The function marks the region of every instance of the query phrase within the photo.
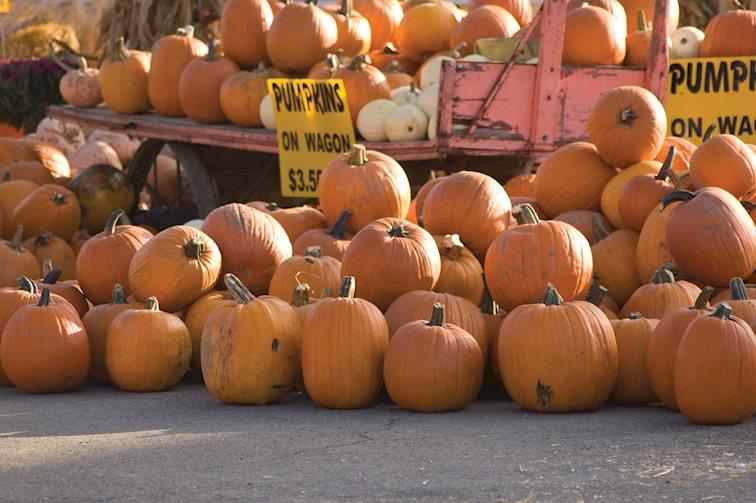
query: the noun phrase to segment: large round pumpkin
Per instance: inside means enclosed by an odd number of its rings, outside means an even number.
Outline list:
[[[383,48],[385,44],[395,42],[395,33],[403,17],[404,13],[400,3],[396,0],[354,0],[353,7],[369,21],[372,35],[371,38],[371,49],[375,50],[379,50]]]
[[[273,206],[269,213],[284,229],[291,243],[295,242],[299,236],[308,231],[314,229],[325,229],[326,225],[326,220],[322,212],[317,209],[310,206],[301,206],[289,208],[279,208],[272,202]]]
[[[414,6],[405,13],[397,29],[396,36],[396,41],[399,48],[406,53],[419,56],[427,53],[431,54],[450,49],[450,39],[458,23],[455,12],[442,2],[428,2]]]
[[[531,22],[533,15],[531,2],[528,0],[471,0],[469,3],[469,10],[473,11],[485,5],[494,5],[502,8],[506,10],[514,16],[520,25],[524,26]]]
[[[390,99],[391,95],[390,88],[385,76],[381,71],[370,65],[364,55],[359,55],[353,59],[349,66],[339,68],[334,73],[332,78],[343,80],[348,105],[353,124],[356,128],[356,123],[359,112],[366,104],[377,99]]]
[[[719,187],[729,192],[738,199],[756,191],[756,154],[742,141],[738,137],[728,134],[723,134],[709,139],[697,148],[690,158],[690,176],[696,189],[707,187]]]
[[[461,44],[465,44],[459,52],[462,56],[475,52],[475,44],[478,39],[487,38],[511,37],[520,30],[520,25],[511,13],[498,5],[485,5],[469,12],[455,28],[451,35],[449,43],[451,47],[456,47]]]
[[[273,12],[267,0],[228,0],[224,5],[220,21],[220,34],[225,54],[240,66],[246,68],[254,68],[263,62],[269,62],[265,41],[273,21]]]
[[[685,281],[675,281],[674,275],[670,270],[663,268],[657,271],[650,283],[642,286],[636,290],[624,305],[620,313],[620,317],[624,318],[636,311],[646,318],[655,319],[661,319],[667,314],[677,309],[693,305],[696,299],[701,293],[701,289],[692,283]]]
[[[622,32],[626,34],[627,24],[627,15],[625,10],[619,0],[568,0],[567,5],[567,11],[568,13],[586,4],[604,9],[608,11],[615,16],[621,28]]]
[[[659,322],[655,319],[646,319],[638,313],[631,313],[628,317],[620,320],[610,320],[614,332],[617,346],[619,364],[617,381],[610,399],[616,403],[626,405],[634,405],[655,402],[657,398],[651,386],[647,373],[647,350],[652,333]]]
[[[15,161],[0,168],[0,178],[10,181],[19,180],[26,180],[34,183],[38,185],[51,184],[56,182],[51,173],[38,161]]]
[[[133,188],[124,172],[105,164],[95,164],[81,171],[69,184],[69,188],[75,195],[81,209],[81,226],[92,232],[98,232],[102,230],[113,211],[121,209],[128,213],[133,206],[134,198]]]
[[[700,51],[700,57],[725,57],[748,56],[756,55],[756,10],[737,9],[719,13],[710,20],[705,30],[705,34]]]
[[[369,53],[371,64],[383,72],[388,72],[390,64],[400,64],[408,74],[415,74],[423,61],[421,57],[403,52],[399,51],[393,43],[389,42],[379,48],[376,48]]]
[[[367,54],[371,48],[371,26],[367,18],[354,9],[352,0],[342,0],[341,6],[334,5],[330,5],[325,8],[334,18],[337,24],[338,36],[337,42],[329,50],[340,53],[347,57],[353,57],[359,54]]]
[[[308,247],[317,246],[321,248],[323,255],[335,258],[337,260],[341,261],[344,253],[348,247],[353,235],[345,231],[346,224],[351,215],[350,210],[344,210],[332,228],[324,229],[317,228],[302,232],[293,244],[293,254],[298,255],[303,255]]]
[[[635,257],[639,277],[642,282],[648,282],[658,269],[666,265],[674,264],[674,260],[667,244],[665,228],[666,221],[672,209],[682,203],[676,202],[664,207],[661,203],[650,213],[639,234]]]
[[[602,285],[598,285],[598,275],[594,274],[594,280],[584,300],[596,306],[606,315],[608,319],[613,320],[619,319],[618,315],[619,309],[616,302],[613,298],[608,295],[608,289]]]
[[[663,198],[675,191],[679,184],[679,179],[670,180],[670,176],[674,176],[671,171],[671,162],[674,155],[674,147],[669,150],[666,161],[657,175],[641,175],[632,177],[622,188],[617,198],[617,211],[623,224],[634,231],[640,231],[651,213],[659,206]]]
[[[38,188],[38,184],[24,180],[9,181],[8,179],[0,181],[0,220],[3,224],[0,234],[0,237],[7,239],[11,238],[17,230],[11,224],[11,218],[13,211],[18,204],[32,193]]]
[[[532,163],[528,163],[522,173],[519,174],[511,178],[504,183],[504,189],[510,197],[524,197],[535,198],[535,174],[533,171]]]
[[[607,66],[620,65],[625,58],[626,50],[625,32],[621,27],[616,17],[608,11],[599,7],[585,4],[567,14],[564,35],[562,58],[562,64],[569,66]]]
[[[41,269],[36,257],[28,250],[22,246],[22,240],[23,228],[19,226],[16,230],[16,233],[10,241],[4,241],[0,242],[0,288],[16,286],[17,277],[24,276],[35,278],[39,277]]]
[[[219,91],[220,105],[225,115],[233,124],[244,127],[264,127],[260,115],[260,104],[264,97],[268,95],[267,80],[271,78],[285,78],[285,74],[273,68],[266,68],[262,66],[250,72],[238,72],[227,77],[223,82]]]
[[[612,297],[619,305],[623,305],[630,297],[644,282],[639,276],[636,266],[635,256],[638,243],[638,233],[629,229],[625,229],[609,232],[601,224],[597,219],[594,223],[596,228],[594,232],[599,241],[591,247],[594,271],[598,277],[598,283],[606,287]]]
[[[744,320],[747,324],[752,324],[756,323],[756,298],[750,298],[744,282],[742,278],[734,277],[730,282],[729,299],[719,302],[718,306],[726,302],[732,310],[732,315]]]
[[[649,175],[657,175],[663,165],[656,161],[644,161],[631,166],[622,170],[609,181],[604,188],[601,195],[601,210],[615,228],[624,228],[628,226],[622,221],[618,208],[619,197],[625,185],[636,176]]]
[[[73,250],[67,242],[47,231],[43,231],[40,235],[30,238],[23,243],[23,247],[33,254],[41,266],[46,260],[50,260],[57,267],[61,269],[61,280],[74,280],[77,278],[76,267],[76,255]]]
[[[99,84],[105,104],[115,113],[124,115],[137,114],[148,111],[151,105],[148,93],[148,76],[151,64],[151,58],[149,53],[138,51],[131,51],[126,49],[123,36],[112,42],[108,57],[101,65],[99,76]]]
[[[188,63],[181,74],[178,86],[178,95],[182,110],[191,119],[200,123],[220,123],[228,120],[222,109],[220,99],[220,90],[226,78],[238,72],[239,68],[235,62],[227,56],[218,56],[215,41],[210,44],[206,58],[197,57]]]
[[[76,197],[73,192],[59,185],[48,184],[39,187],[23,200],[18,203],[11,216],[10,223],[13,227],[23,226],[23,236],[26,238],[37,235],[46,230],[65,240],[69,239],[79,227],[81,220],[81,210]]]
[[[452,294],[466,299],[477,305],[481,303],[484,291],[483,268],[475,255],[464,246],[456,234],[435,237],[441,258],[441,270],[438,280],[433,288],[435,292]]]
[[[230,293],[227,289],[226,291],[212,291],[200,297],[187,308],[184,320],[192,340],[192,349],[191,368],[196,372],[201,373],[201,350],[203,330],[208,319],[215,309],[221,306],[233,306],[235,303]]]
[[[340,274],[341,262],[331,257],[324,256],[321,248],[317,246],[306,248],[304,255],[294,255],[280,264],[273,275],[269,289],[269,295],[277,297],[288,301],[297,285],[304,283],[310,285],[314,297],[331,296],[337,292],[340,284]],[[331,292],[330,296],[327,292]]]

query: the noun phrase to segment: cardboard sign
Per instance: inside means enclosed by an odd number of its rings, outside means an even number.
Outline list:
[[[8,13],[10,10],[12,6],[12,1],[10,0],[0,0],[0,13]]]
[[[276,131],[278,143],[282,196],[287,197],[317,197],[317,190],[320,174],[325,165],[340,153],[348,152],[355,141],[355,136],[349,111],[344,86],[342,80],[286,79],[269,79],[268,90],[271,97],[276,124]]]
[[[709,129],[711,135],[730,134],[737,136],[746,143],[756,143],[756,56],[747,57],[678,59],[671,60],[669,65],[666,107],[669,135],[686,138],[698,146]]]

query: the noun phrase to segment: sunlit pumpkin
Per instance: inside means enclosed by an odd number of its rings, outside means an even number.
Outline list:
[[[81,220],[81,210],[77,199],[73,192],[59,185],[49,184],[39,187],[27,197],[18,203],[11,216],[10,222],[13,227],[24,226],[24,238],[37,235],[46,230],[65,240],[69,239],[79,227]]]
[[[450,49],[449,41],[458,21],[454,11],[442,2],[430,2],[419,4],[406,11],[396,31],[396,44],[404,52],[417,56],[427,53],[431,54]]]
[[[228,120],[222,109],[220,99],[220,90],[226,78],[238,72],[240,68],[233,60],[226,56],[219,55],[215,40],[211,41],[206,57],[196,57],[188,63],[181,74],[178,86],[178,95],[182,111],[191,119],[200,123],[220,123]]]
[[[564,35],[564,42],[562,56],[562,64],[569,66],[603,66],[620,65],[625,58],[626,50],[625,32],[620,26],[616,17],[607,10],[586,4],[582,4],[581,6],[567,14]]]
[[[390,98],[390,88],[384,74],[369,64],[365,56],[359,55],[353,59],[349,66],[340,68],[334,73],[333,78],[343,80],[346,92],[348,105],[353,124],[356,126],[357,117],[362,107],[373,100]]]
[[[481,264],[472,252],[466,249],[456,234],[434,237],[438,247],[441,258],[441,272],[438,280],[433,288],[435,292],[452,294],[467,299],[477,306],[482,301],[484,288],[483,271]]]
[[[341,5],[330,5],[325,7],[326,11],[332,14],[337,25],[338,33],[338,38],[336,44],[329,49],[335,52],[339,51],[346,57],[351,57],[361,54],[367,54],[371,48],[371,26],[368,19],[364,17],[361,13],[354,9],[352,0],[342,0]]]
[[[719,57],[752,56],[756,54],[756,11],[746,9],[741,6],[733,10],[721,12],[710,20],[705,30],[705,34],[700,51],[700,57]]]
[[[280,264],[273,275],[270,283],[269,294],[288,301],[291,297],[291,293],[298,284],[306,283],[311,286],[313,297],[321,297],[323,290],[329,291],[335,294],[340,284],[340,274],[341,264],[338,260],[328,256],[324,256],[321,248],[317,246],[306,248],[304,255],[294,255]]]
[[[142,51],[134,51],[126,49],[123,37],[119,37],[112,43],[107,57],[101,65],[99,76],[99,84],[105,104],[115,113],[125,115],[144,113],[150,109],[150,102],[148,92],[148,77],[151,59],[150,54]]]
[[[395,33],[404,14],[402,7],[398,0],[354,0],[353,7],[369,21],[372,34],[371,39],[371,50],[381,50],[386,44],[395,42]]]
[[[255,68],[261,63],[269,61],[265,43],[267,34],[273,22],[273,11],[267,0],[228,0],[223,7],[220,22],[220,34],[225,54],[240,66],[246,68]]]
[[[263,98],[268,95],[267,80],[271,78],[285,78],[285,74],[273,68],[266,68],[262,66],[249,72],[238,72],[227,77],[223,82],[219,91],[220,105],[224,113],[231,123],[244,127],[263,127],[262,120],[260,116],[260,104]]]
[[[626,405],[634,405],[655,402],[657,398],[651,386],[647,373],[647,350],[652,333],[659,322],[655,319],[646,319],[638,313],[631,313],[627,318],[610,321],[615,334],[618,356],[618,375],[616,385],[609,399],[616,403]]]
[[[695,150],[690,159],[690,174],[693,184],[696,189],[707,187],[719,187],[729,192],[737,198],[746,197],[756,190],[756,154],[742,141],[736,136],[728,134],[723,134],[707,140]]]
[[[346,224],[351,215],[350,210],[345,210],[341,215],[332,228],[324,229],[317,228],[306,231],[299,236],[293,244],[293,255],[303,255],[308,247],[317,246],[321,248],[323,255],[335,258],[340,261],[350,242],[354,235],[345,231]]]

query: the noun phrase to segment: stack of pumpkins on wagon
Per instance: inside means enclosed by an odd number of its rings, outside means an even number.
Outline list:
[[[65,101],[80,107],[94,107],[103,102],[117,114],[138,114],[151,110],[168,117],[187,117],[199,123],[232,123],[239,126],[275,128],[273,109],[266,83],[269,78],[298,77],[343,79],[353,125],[367,141],[412,141],[436,137],[440,74],[443,61],[459,59],[483,62],[488,58],[472,52],[478,39],[516,36],[534,19],[530,0],[473,0],[466,12],[447,0],[344,0],[340,6],[319,7],[316,0],[294,3],[268,0],[227,0],[220,20],[220,40],[207,44],[193,37],[192,27],[179,29],[177,34],[165,36],[156,43],[151,53],[127,50],[122,39],[116,40],[99,70],[85,69],[68,73],[60,85]],[[647,66],[652,31],[646,20],[653,20],[655,0],[569,0],[564,40],[563,64],[570,66],[622,65]],[[686,26],[676,33],[679,16],[678,0],[670,0],[669,33],[674,33],[672,51],[680,56],[735,56],[756,54],[756,11],[742,10],[723,13],[713,19],[705,32]]]
[[[463,171],[427,182],[413,200],[403,168],[392,158],[358,144],[329,162],[320,179],[320,206],[283,209],[257,201],[222,205],[195,226],[175,226],[156,234],[121,221],[124,212],[115,210],[100,233],[81,243],[71,241],[82,217],[76,196],[62,186],[47,184],[33,190],[10,210],[2,206],[3,234],[13,238],[0,244],[0,358],[2,382],[33,393],[71,390],[88,379],[133,391],[161,391],[176,386],[190,366],[202,375],[210,394],[225,403],[268,404],[299,388],[324,408],[350,409],[370,406],[384,384],[391,398],[405,409],[428,412],[461,409],[474,400],[484,379],[498,381],[522,408],[542,412],[584,411],[611,402],[632,405],[660,401],[698,423],[736,423],[750,418],[756,404],[756,288],[747,283],[756,269],[756,153],[738,138],[726,134],[708,139],[698,148],[683,139],[665,138],[666,118],[659,100],[644,88],[622,87],[607,92],[597,102],[587,124],[589,142],[575,142],[558,149],[536,170],[501,184],[483,173]],[[23,190],[13,181],[0,184],[0,202]]]

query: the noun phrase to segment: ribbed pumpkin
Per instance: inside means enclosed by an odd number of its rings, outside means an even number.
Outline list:
[[[695,193],[684,191],[675,192],[665,199],[665,205],[675,201],[684,202],[672,210],[665,222],[666,237],[669,249],[677,264],[691,277],[716,287],[727,287],[731,277],[748,277],[756,268],[756,227],[746,211],[731,194],[719,188],[703,188]]]
[[[621,28],[615,16],[608,11],[599,7],[584,4],[568,13],[566,19],[562,57],[562,64],[569,66],[595,66],[620,65],[625,57],[626,51],[625,31]]]
[[[434,187],[441,181],[443,177],[437,177],[436,172],[431,170],[430,177],[427,182],[425,182],[419,190],[415,198],[415,210],[419,225],[423,226],[423,211],[426,199]]]
[[[406,11],[396,31],[396,44],[406,53],[419,56],[427,53],[431,54],[442,51],[449,50],[451,36],[458,23],[455,12],[441,2],[431,2],[417,5]]]
[[[79,204],[73,192],[59,185],[49,184],[39,187],[27,197],[18,203],[11,216],[10,223],[13,227],[24,226],[23,236],[26,238],[37,235],[46,230],[67,241],[79,227],[81,220],[81,212]]]
[[[725,303],[729,305],[732,311],[732,315],[744,320],[748,324],[752,324],[756,323],[756,298],[750,298],[746,290],[746,286],[741,278],[736,277],[731,279],[730,284],[730,299],[719,303],[718,305]]]
[[[89,305],[85,297],[79,287],[76,281],[59,281],[61,277],[61,270],[56,267],[54,268],[52,262],[48,259],[42,264],[42,279],[36,281],[39,289],[48,288],[50,292],[58,295],[63,298],[73,307],[81,318],[89,311]]]
[[[38,185],[25,180],[18,180],[14,181],[4,180],[0,182],[0,220],[3,224],[0,236],[5,239],[11,238],[17,230],[10,224],[13,211],[20,201],[26,198],[38,188]]]
[[[377,99],[390,99],[390,88],[384,74],[376,68],[370,65],[365,55],[357,55],[348,66],[340,68],[334,73],[333,78],[343,80],[347,98],[347,102],[352,120],[355,127],[359,111],[368,103]]]
[[[615,385],[618,371],[617,347],[610,322],[595,305],[582,301],[563,302],[556,290],[550,284],[546,289],[542,303],[522,305],[510,312],[502,323],[498,343],[499,366],[503,382],[509,394],[523,408],[540,412],[568,412],[594,409],[606,401]]]
[[[613,298],[608,295],[608,290],[605,286],[598,285],[598,275],[594,273],[594,281],[585,297],[586,301],[596,306],[606,315],[608,319],[613,320],[619,319],[618,315],[619,309]]]
[[[213,210],[205,219],[201,229],[217,243],[223,258],[223,274],[231,273],[238,277],[253,294],[259,295],[266,294],[276,268],[285,260],[291,256],[291,245],[282,226],[271,216],[241,204],[233,203]]]
[[[331,257],[324,256],[322,250],[318,245],[306,249],[304,255],[294,255],[280,264],[273,275],[269,289],[269,295],[289,301],[292,292],[298,284],[305,283],[310,285],[315,297],[321,297],[321,293],[325,289],[335,294],[338,290],[340,283],[340,276],[341,262]]]
[[[603,159],[613,166],[622,169],[639,162],[654,159],[663,146],[667,128],[666,113],[661,103],[650,91],[638,86],[621,86],[608,91],[596,102],[588,120],[587,129],[588,135]]]
[[[325,217],[322,212],[315,208],[308,206],[303,206],[288,208],[279,208],[272,202],[270,206],[270,215],[282,225],[291,243],[294,243],[300,235],[310,230],[317,229],[325,229],[327,224]]]
[[[129,284],[134,298],[141,302],[151,297],[156,297],[162,304],[164,311],[175,312],[186,307],[203,294],[211,290],[218,279],[221,269],[221,254],[215,242],[203,232],[189,226],[177,226],[166,229],[154,236],[135,253],[129,267]]]
[[[524,197],[535,198],[535,175],[531,164],[528,164],[525,168],[523,173],[515,176],[504,183],[504,188],[509,197]]]
[[[517,226],[500,234],[491,245],[485,260],[486,283],[494,300],[508,311],[522,304],[531,303],[541,297],[547,285],[552,284],[563,291],[569,300],[582,298],[590,286],[593,268],[593,262],[590,246],[584,236],[570,225],[556,221],[540,221],[532,207],[525,205],[520,207]]]
[[[644,282],[648,281],[659,268],[666,265],[674,264],[674,260],[667,244],[665,226],[667,218],[674,207],[679,206],[682,202],[675,202],[664,208],[660,203],[649,215],[639,235],[635,258],[640,280]]]
[[[520,30],[520,25],[512,14],[505,9],[496,5],[485,5],[469,12],[455,28],[451,35],[449,46],[455,47],[463,43],[466,45],[459,51],[463,56],[473,53],[475,49],[475,44],[478,39],[484,38],[511,37]]]
[[[244,127],[264,127],[260,115],[260,104],[263,98],[268,95],[267,80],[271,78],[285,78],[285,74],[273,68],[268,68],[262,66],[250,72],[238,72],[227,77],[220,86],[219,95],[220,105],[225,115],[233,124]]]
[[[425,228],[434,235],[441,235],[454,233],[459,235],[462,242],[479,257],[483,257],[496,236],[507,228],[511,212],[511,204],[509,198],[501,185],[491,177],[481,173],[469,171],[460,171],[450,176],[442,178],[429,193],[422,207],[422,221]]]
[[[366,300],[354,297],[355,279],[347,276],[342,283],[338,297],[322,299],[311,310],[305,319],[302,332],[302,369],[304,382],[307,392],[317,404],[323,407],[339,409],[354,409],[366,407],[374,401],[383,383],[383,370],[384,358],[390,340],[386,321],[378,308]]]
[[[203,57],[207,54],[208,48],[201,40],[194,38],[194,27],[190,25],[183,28],[179,28],[175,34],[167,35],[159,39],[155,44],[152,50],[152,60],[148,76],[147,87],[149,99],[155,111],[162,115],[173,117],[183,117],[184,113],[179,100],[179,80],[184,69],[195,57]],[[230,1],[226,5],[234,2]]]
[[[131,291],[129,284],[129,267],[134,254],[153,236],[150,232],[138,226],[128,225],[117,226],[117,222],[125,213],[121,210],[116,210],[110,217],[103,231],[87,240],[82,246],[77,258],[77,270],[79,283],[86,297],[95,305],[107,303],[110,299],[114,287],[118,284],[123,286],[126,296],[130,295]]]
[[[751,56],[756,55],[756,11],[737,8],[736,9],[719,13],[710,20],[705,30],[705,34],[700,51],[700,57],[718,57]]]
[[[674,158],[672,164],[672,170],[680,176],[688,171],[691,158],[696,149],[696,145],[684,138],[670,136],[665,139],[662,148],[657,155],[655,160],[661,162],[665,160],[671,147],[675,148]]]
[[[228,120],[222,109],[220,101],[220,89],[226,78],[239,72],[239,67],[233,60],[226,56],[218,56],[216,42],[211,40],[206,58],[196,57],[188,63],[181,74],[178,86],[178,94],[181,107],[185,114],[191,119],[200,123],[220,123]]]
[[[107,59],[102,63],[99,74],[99,83],[101,92],[106,105],[115,113],[126,115],[143,113],[150,109],[150,101],[148,93],[148,76],[151,65],[151,57],[149,53],[138,51],[131,51],[126,49],[123,36],[112,42]]]
[[[304,4],[298,3],[288,4],[276,15],[266,37],[266,46],[269,57],[275,67],[286,73],[304,74],[317,62],[323,59],[338,40],[338,27],[333,17],[317,6],[317,0],[306,0]]]
[[[351,211],[351,216],[345,225],[348,232],[356,232],[375,220],[383,217],[404,218],[407,213],[411,198],[409,181],[402,167],[390,157],[377,151],[367,150],[363,145],[354,144],[350,152],[337,155],[324,169],[320,176],[319,187],[320,204],[329,226],[333,226],[345,210]]]
[[[618,208],[619,197],[625,185],[636,176],[649,175],[657,175],[663,165],[656,161],[645,161],[631,166],[626,169],[622,170],[607,183],[601,195],[601,211],[609,220],[615,228],[623,228],[627,227],[621,219]]]
[[[122,286],[117,283],[113,290],[111,303],[98,305],[89,310],[82,318],[82,322],[89,340],[91,359],[90,377],[96,382],[102,384],[107,384],[112,382],[107,370],[105,355],[107,336],[108,329],[116,317],[124,311],[132,309],[141,309],[140,305],[127,303],[125,292]]]
[[[626,54],[625,65],[636,67],[647,67],[652,41],[652,31],[647,22],[644,12],[642,10],[637,12],[637,30],[633,32],[628,32],[626,42]]]
[[[37,236],[29,239],[23,243],[23,247],[33,254],[41,266],[48,258],[54,264],[61,269],[61,280],[73,280],[77,278],[76,271],[76,255],[67,242],[55,236],[48,231],[44,231]]]
[[[681,412],[693,423],[710,424],[733,424],[748,420],[756,407],[756,336],[746,322],[731,315],[731,311],[726,304],[721,304],[713,314],[695,319],[687,328],[678,349],[674,377],[674,393]]]
[[[34,161],[41,162],[46,169],[55,177],[71,177],[70,166],[65,154],[59,149],[54,146],[40,142],[0,137],[0,167],[18,161]]]
[[[619,305],[623,305],[630,297],[644,282],[638,275],[635,258],[638,242],[638,233],[628,229],[623,229],[609,233],[602,225],[598,219],[594,223],[595,228],[594,233],[598,238],[598,242],[591,246],[593,261],[593,269],[599,278],[598,282],[607,288],[612,297]]]
[[[344,231],[347,221],[351,215],[350,210],[345,210],[341,215],[332,228],[326,229],[317,228],[306,231],[299,236],[293,244],[293,255],[302,255],[310,246],[318,246],[321,248],[323,255],[335,258],[337,260],[341,261],[346,250],[353,235]]]
[[[720,303],[726,302],[733,307],[730,301],[734,298],[732,289],[734,277],[730,283],[730,288],[722,289],[711,298],[711,303],[716,306]],[[744,297],[747,299],[756,299],[756,284],[744,282],[743,286],[745,292]],[[753,275],[746,280],[750,281],[753,277]],[[736,312],[735,316],[741,317]]]
[[[7,378],[17,387],[28,393],[44,393],[68,391],[74,389],[84,382],[90,370],[90,351],[86,332],[79,317],[69,304],[52,301],[49,289],[44,289],[37,304],[26,305],[15,312],[5,326],[0,344],[0,361]]]
[[[464,298],[477,305],[482,301],[484,288],[483,269],[476,256],[464,246],[456,234],[434,237],[441,257],[441,268],[438,280],[433,288],[435,292],[452,294]]]
[[[555,216],[568,211],[578,210],[599,211],[601,195],[605,186],[616,174],[616,170],[600,157],[594,145],[584,142],[576,142],[556,150],[539,168],[534,179],[534,195],[537,202],[549,216]]]
[[[69,184],[69,189],[74,193],[81,209],[81,226],[93,232],[98,232],[102,230],[112,212],[118,209],[122,209],[126,212],[130,211],[134,202],[134,190],[127,176],[124,172],[106,164],[96,164],[83,169]]]
[[[234,300],[233,305],[221,305],[207,319],[202,338],[202,372],[206,386],[213,397],[224,403],[263,405],[280,400],[288,394],[293,386],[298,370],[300,346],[301,323],[295,311],[283,300],[271,296],[254,297],[244,285],[234,275],[226,274],[225,283]]]
[[[670,176],[677,177],[672,175],[671,164],[674,153],[674,147],[672,147],[661,169],[657,175],[641,175],[631,178],[623,187],[617,199],[617,211],[624,225],[635,231],[641,231],[648,217],[666,196],[679,189],[679,179],[674,178],[670,181]]]
[[[612,232],[615,230],[607,218],[602,213],[594,211],[575,210],[565,212],[554,217],[553,220],[562,221],[574,227],[583,234],[591,245],[595,244],[598,240],[594,233],[594,227],[593,222],[598,220],[606,231]]]
[[[340,52],[346,57],[351,57],[361,54],[367,54],[371,48],[371,26],[368,20],[360,13],[354,9],[352,0],[342,0],[340,7],[335,5],[330,5],[324,8],[334,17],[337,25],[338,35],[337,41],[330,49],[331,51]]]
[[[170,389],[180,382],[189,367],[192,345],[188,330],[182,320],[175,315],[160,311],[159,301],[154,297],[148,297],[144,308],[127,310],[117,315],[108,329],[106,343],[106,366],[112,380],[121,389],[140,392],[161,391]]]
[[[342,275],[354,276],[357,284],[357,296],[371,302],[384,312],[400,295],[413,290],[429,290],[433,288],[440,274],[440,256],[432,236],[417,225],[395,218],[381,218],[369,224],[357,233],[344,254],[341,269]]]
[[[411,74],[415,74],[423,61],[421,57],[401,52],[397,49],[393,43],[389,42],[379,48],[376,48],[369,53],[371,64],[383,72],[387,72],[390,64],[395,63],[401,64],[407,73]]]
[[[639,11],[643,11],[646,19],[650,22],[653,22],[655,11],[655,0],[619,0],[627,13],[627,33],[635,32],[639,29],[637,16],[635,14]],[[676,30],[678,26],[680,10],[678,0],[668,0],[668,33],[671,35]]]
[[[616,403],[626,405],[634,405],[655,402],[657,398],[651,386],[647,373],[647,350],[652,333],[660,320],[643,318],[639,313],[635,312],[622,320],[610,320],[615,336],[619,361],[617,382],[609,399]]]
[[[51,173],[38,161],[15,161],[0,168],[0,178],[10,181],[21,180],[26,180],[34,183],[37,185],[51,184],[56,182]]]
[[[224,5],[220,21],[220,34],[225,54],[240,66],[247,68],[256,68],[260,63],[269,62],[265,41],[273,21],[273,12],[267,0],[228,0]]]
[[[581,7],[584,3],[592,6],[599,7],[608,11],[616,17],[622,31],[626,36],[627,22],[627,15],[623,6],[618,0],[568,0],[567,5],[567,13]]]
[[[636,290],[624,305],[619,315],[623,319],[633,312],[638,312],[644,317],[654,319],[660,319],[674,310],[692,305],[701,293],[701,289],[695,285],[686,281],[675,281],[674,276],[670,270],[663,268],[657,271],[649,284],[645,284]]]
[[[74,233],[74,234],[68,242],[74,252],[78,256],[79,253],[85,242],[92,237],[86,229],[81,229]]]
[[[705,287],[700,294],[692,307],[685,307],[674,310],[662,317],[649,339],[646,357],[646,365],[648,378],[652,389],[657,397],[669,408],[677,410],[677,404],[674,393],[674,369],[678,348],[687,327],[693,320],[711,313],[713,310],[709,304],[709,300],[714,290],[712,287]]]
[[[464,298],[450,294],[432,292],[421,290],[415,290],[406,293],[397,298],[386,311],[385,316],[389,329],[389,333],[391,337],[404,325],[410,322],[424,319],[436,303],[445,304],[446,320],[461,328],[470,334],[476,341],[480,347],[484,359],[488,359],[489,347],[489,339],[483,314],[476,305]]]
[[[510,12],[516,19],[520,25],[524,26],[532,20],[533,15],[531,2],[528,0],[471,0],[469,4],[469,10],[473,11],[485,5],[496,5]]]
[[[690,159],[690,174],[693,184],[696,189],[707,187],[719,187],[729,192],[738,199],[756,190],[756,153],[752,152],[748,145],[735,136],[727,134],[723,134],[707,140],[695,150]]]
[[[235,303],[230,293],[227,289],[226,291],[212,291],[200,297],[187,308],[184,320],[192,340],[192,347],[191,368],[196,372],[201,373],[201,348],[203,331],[207,320],[214,310],[220,306],[233,306]]]
[[[41,269],[36,257],[28,250],[22,246],[22,241],[23,227],[17,227],[16,233],[10,241],[6,241],[0,242],[0,288],[5,287],[11,287],[16,285],[16,279],[20,276],[25,276],[33,278],[39,277]]]
[[[429,321],[420,320],[407,323],[396,332],[389,343],[384,364],[384,376],[387,390],[392,400],[402,408],[419,412],[439,412],[463,409],[474,400],[480,388],[483,376],[484,361],[478,345],[468,332],[445,321],[445,308],[443,304],[435,304]]]
[[[403,17],[404,13],[400,3],[396,0],[354,0],[353,7],[369,21],[372,34],[371,41],[371,49],[378,50],[383,48],[385,44],[395,42],[395,33]]]

